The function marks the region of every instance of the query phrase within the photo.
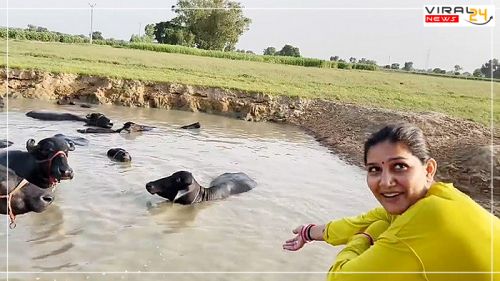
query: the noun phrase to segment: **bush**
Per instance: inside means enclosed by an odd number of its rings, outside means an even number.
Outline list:
[[[338,62],[337,67],[340,69],[350,69],[352,68],[351,64],[350,64],[346,62]]]
[[[358,64],[353,64],[352,67],[354,69],[364,70],[368,70],[373,71],[378,69],[377,65],[369,64],[364,64],[356,63]]]

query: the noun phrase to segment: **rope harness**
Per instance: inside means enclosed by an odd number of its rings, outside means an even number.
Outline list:
[[[22,179],[18,184],[12,191],[5,195],[0,195],[0,198],[6,198],[7,200],[7,209],[10,221],[9,228],[13,230],[16,226],[15,220],[16,216],[13,211],[11,204],[12,198],[15,192],[19,190],[25,186],[29,183],[26,179]]]
[[[48,162],[48,175],[49,183],[50,187],[54,187],[57,182],[56,178],[51,175],[51,171],[52,161],[53,159],[59,156],[63,157],[67,157],[64,151],[58,150],[54,155],[49,158],[45,160],[36,161],[39,163]]]
[[[15,192],[19,190],[25,186],[29,183],[26,179],[22,179],[18,184],[12,191],[5,195],[0,195],[0,199],[5,197],[7,200],[7,210],[9,217],[10,221],[9,228],[13,230],[16,226],[15,220],[16,216],[13,211],[11,204],[12,198]],[[53,159],[59,156],[62,157],[67,157],[64,151],[59,150],[53,155],[49,158],[44,160],[36,161],[40,163],[48,162],[48,174],[49,184],[52,189],[53,190],[57,182],[56,178],[51,175],[51,171],[52,163]]]

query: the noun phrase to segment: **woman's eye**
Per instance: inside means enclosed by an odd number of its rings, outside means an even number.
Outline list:
[[[378,167],[368,167],[368,169],[367,169],[369,173],[374,173],[380,170],[379,169]]]
[[[398,163],[394,165],[394,168],[397,170],[405,170],[409,167],[405,164],[401,163]]]

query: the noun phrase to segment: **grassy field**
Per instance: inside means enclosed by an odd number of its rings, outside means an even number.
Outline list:
[[[425,111],[435,111],[489,125],[490,109],[491,82],[422,76],[402,73],[391,73],[379,71],[344,70],[338,69],[306,68],[298,66],[278,65],[258,62],[242,61],[118,48],[104,46],[37,42],[33,41],[9,41],[9,66],[14,68],[33,69],[64,73],[74,73],[130,79],[183,83],[193,85],[228,88],[282,95],[297,96],[309,98],[322,98],[377,107],[406,110],[418,112]],[[500,108],[498,96],[500,83],[494,83],[495,98],[493,107]],[[0,63],[5,65],[6,41],[0,41],[0,50],[4,56]],[[500,110],[496,110],[493,121],[500,124]]]

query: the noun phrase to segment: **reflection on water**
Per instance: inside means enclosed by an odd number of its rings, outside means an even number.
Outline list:
[[[235,278],[256,280],[324,280],[324,274],[264,274],[250,273],[238,275],[225,274],[147,274],[143,275],[127,274],[103,275],[70,273],[75,272],[305,272],[327,271],[339,249],[315,242],[298,253],[283,252],[280,244],[290,236],[292,227],[307,222],[321,223],[342,216],[355,214],[376,205],[365,186],[364,175],[360,169],[345,164],[308,136],[293,126],[248,122],[199,113],[106,106],[90,109],[68,106],[60,106],[33,100],[10,100],[9,112],[0,112],[0,132],[7,132],[7,120],[9,139],[15,143],[10,149],[24,149],[27,138],[41,139],[59,133],[71,136],[83,136],[89,140],[89,146],[78,146],[69,156],[69,162],[75,172],[74,180],[61,182],[55,192],[56,200],[44,213],[19,216],[16,229],[0,228],[0,271],[12,271],[25,272],[60,272],[56,276],[48,274],[11,275],[10,279],[65,280],[153,280],[170,278],[192,280],[231,280]],[[150,195],[145,189],[145,183],[171,174],[178,170],[190,170],[201,185],[206,186],[212,179],[225,172],[245,172],[259,184],[254,190],[222,200],[189,206],[172,204],[157,196]],[[39,121],[26,117],[23,113],[36,108],[71,112],[83,115],[89,112],[102,112],[112,119],[116,128],[129,121],[157,127],[154,131],[134,134],[78,134],[75,129],[83,128],[83,123],[66,121],[60,122]],[[134,159],[128,164],[111,162],[106,155],[107,150],[113,147],[125,148]],[[197,121],[201,123],[202,128],[197,130],[183,130],[178,127]]]

